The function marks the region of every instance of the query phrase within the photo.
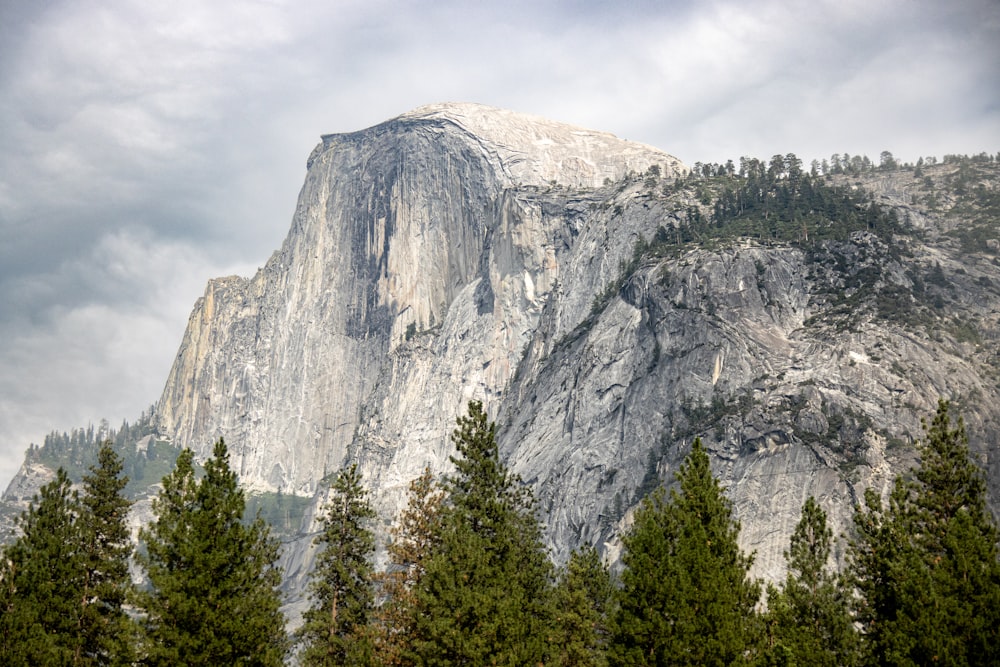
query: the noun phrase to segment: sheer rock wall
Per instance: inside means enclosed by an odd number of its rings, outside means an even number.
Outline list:
[[[325,475],[339,468],[349,455],[385,459],[412,442],[421,453],[416,458],[445,463],[449,424],[467,397],[497,398],[507,384],[561,269],[559,257],[572,241],[560,218],[546,215],[517,195],[519,188],[545,186],[557,178],[563,187],[591,187],[658,164],[665,175],[684,173],[684,166],[667,154],[604,134],[476,105],[427,106],[361,133],[326,136],[310,157],[308,172],[288,238],[281,249],[253,279],[227,278],[212,281],[196,306],[159,405],[160,426],[177,442],[207,456],[216,437],[225,436],[244,484],[253,489],[311,494]],[[403,486],[422,461],[378,473]]]

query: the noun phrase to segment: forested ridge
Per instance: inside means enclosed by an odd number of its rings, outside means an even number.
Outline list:
[[[650,237],[637,239],[631,258],[621,263],[618,274],[593,299],[591,314],[577,329],[586,329],[641,267],[700,248],[712,250],[743,242],[773,247],[794,247],[803,250],[819,284],[827,277],[836,277],[824,298],[831,303],[816,319],[836,320],[840,331],[852,327],[868,312],[881,319],[927,329],[933,335],[942,328],[959,338],[977,342],[976,324],[965,320],[940,321],[949,301],[948,281],[939,267],[925,273],[912,264],[914,244],[930,233],[909,217],[929,211],[947,221],[943,237],[967,253],[1000,254],[996,233],[1000,210],[1000,192],[996,185],[1000,155],[985,154],[919,158],[916,163],[900,163],[886,150],[877,163],[862,155],[835,154],[828,160],[813,160],[808,169],[794,153],[773,155],[770,160],[746,157],[724,163],[696,163],[687,176],[662,180],[655,164],[646,174],[633,174],[619,183],[606,183],[606,187],[620,192],[631,182],[643,182],[644,188],[635,205],[644,206],[657,199],[666,202],[671,215]],[[880,178],[898,178],[916,185],[908,203],[889,203],[876,196],[871,186]],[[844,242],[862,239],[879,250],[868,257],[854,258]],[[902,267],[905,281],[894,275],[886,261]]]
[[[53,470],[62,468],[72,484],[79,484],[102,448],[108,447],[119,457],[126,480],[122,493],[125,498],[135,501],[147,495],[151,486],[159,482],[173,469],[180,452],[178,448],[159,434],[154,421],[155,408],[151,407],[133,422],[125,421],[116,429],[103,420],[97,425],[71,429],[67,432],[54,431],[45,436],[41,445],[30,444],[25,456],[27,464],[39,463]],[[259,514],[279,538],[296,531],[310,499],[280,492],[251,494],[247,496],[244,520],[251,521]],[[7,541],[14,536],[3,535],[0,540]],[[201,468],[195,463],[196,471]]]
[[[470,403],[452,435],[454,472],[437,481],[427,473],[411,483],[409,506],[398,519],[389,548],[390,563],[382,573],[374,571],[374,514],[355,466],[337,472],[315,542],[321,553],[311,577],[311,605],[300,628],[288,637],[280,610],[278,546],[264,520],[243,521],[245,502],[221,439],[199,475],[190,450],[182,451],[154,503],[155,521],[142,530],[139,553],[134,553],[124,521],[129,507],[121,458],[106,441],[77,493],[62,469],[20,519],[21,537],[4,549],[0,572],[0,662],[7,665],[280,665],[291,656],[304,665],[773,665],[996,664],[1000,657],[1000,567],[997,524],[986,508],[983,473],[970,459],[964,426],[942,399],[918,446],[921,461],[913,473],[897,477],[887,503],[870,489],[856,511],[846,570],[838,574],[830,564],[832,536],[822,507],[810,496],[789,544],[787,579],[766,589],[748,574],[754,557],[738,547],[740,525],[697,437],[670,487],[659,487],[643,500],[625,537],[621,572],[612,576],[591,545],[578,549],[563,567],[553,567],[542,541],[542,529],[529,488],[499,460],[494,426],[478,401]],[[148,582],[136,588],[127,569],[133,556],[142,566]]]
[[[133,422],[125,421],[117,428],[111,427],[104,419],[98,424],[63,432],[54,431],[46,435],[41,445],[30,445],[25,458],[30,462],[41,462],[53,468],[63,467],[74,482],[80,481],[95,458],[96,453],[105,442],[110,442],[116,453],[121,456],[124,470],[130,481],[125,490],[126,495],[132,498],[152,481],[157,481],[170,471],[178,453],[176,448],[156,437],[156,430],[153,418],[155,408],[151,407]]]

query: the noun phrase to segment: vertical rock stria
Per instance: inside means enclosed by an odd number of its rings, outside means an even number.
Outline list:
[[[366,470],[370,482],[402,489],[425,463],[443,466],[453,417],[472,395],[496,404],[536,326],[542,306],[560,276],[559,257],[572,246],[574,231],[562,215],[545,214],[540,202],[519,195],[526,190],[557,187],[589,190],[656,165],[667,178],[686,173],[679,161],[663,152],[600,133],[475,104],[427,106],[358,133],[325,136],[311,156],[289,236],[282,247],[250,281],[234,277],[212,281],[196,306],[158,408],[159,426],[179,444],[193,447],[203,456],[216,437],[225,436],[242,481],[252,489],[311,494],[323,476],[339,468],[348,456],[373,461]]]

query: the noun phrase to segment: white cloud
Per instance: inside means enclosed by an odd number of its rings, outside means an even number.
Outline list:
[[[114,426],[124,419],[133,420],[159,397],[191,307],[203,291],[206,276],[238,274],[249,275],[254,265],[216,265],[198,248],[124,230],[102,239],[91,252],[63,266],[57,284],[72,280],[82,287],[83,296],[71,305],[55,305],[30,320],[0,322],[0,336],[5,342],[0,354],[0,448],[0,480],[11,478],[29,441],[39,443],[50,430],[67,430],[108,418]],[[21,286],[37,293],[49,289],[51,285],[41,282]]]

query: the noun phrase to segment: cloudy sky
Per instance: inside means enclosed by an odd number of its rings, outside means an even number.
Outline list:
[[[192,306],[209,277],[255,271],[279,245],[288,229],[308,155],[321,134],[359,130],[426,103],[444,101],[477,101],[603,130],[664,149],[688,163],[795,152],[807,162],[836,152],[877,156],[888,149],[899,158],[1000,150],[1000,4],[995,0],[903,0],[542,2],[233,0],[72,0],[0,1],[0,489],[13,476],[27,446],[52,430],[135,417],[158,398]]]

